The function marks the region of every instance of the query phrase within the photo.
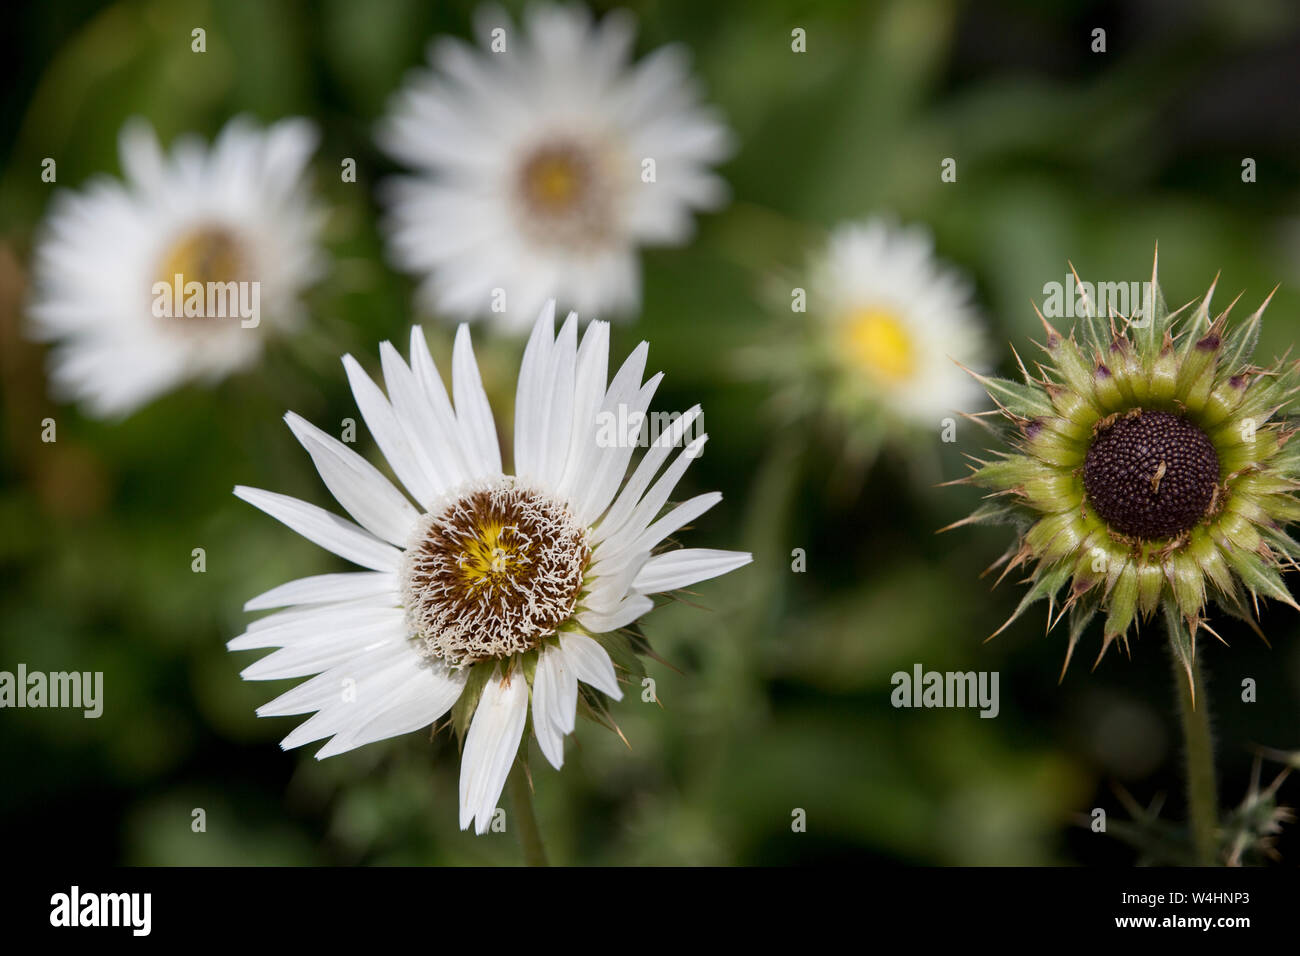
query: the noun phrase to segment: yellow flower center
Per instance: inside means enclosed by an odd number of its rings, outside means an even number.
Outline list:
[[[169,248],[161,264],[159,280],[169,284],[173,283],[176,275],[181,275],[182,289],[189,281],[202,283],[239,281],[244,270],[244,255],[238,239],[229,231],[220,227],[203,227],[186,233]]]
[[[489,592],[527,569],[530,547],[527,541],[520,541],[514,527],[507,527],[496,520],[477,526],[476,535],[461,540],[462,554],[457,560],[467,591],[472,595],[485,588]]]
[[[888,309],[869,307],[856,310],[850,315],[845,326],[844,343],[849,358],[854,365],[866,369],[875,379],[886,384],[898,384],[912,377],[916,369],[916,349],[912,338],[898,314]]]
[[[561,147],[540,150],[526,163],[521,174],[522,188],[528,202],[538,211],[552,214],[565,213],[579,203],[588,172],[580,155],[569,149]]]

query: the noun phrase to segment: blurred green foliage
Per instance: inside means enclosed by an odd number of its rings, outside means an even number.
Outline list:
[[[1079,665],[1057,686],[1064,636],[1043,636],[1034,615],[983,645],[1019,597],[1013,581],[992,592],[977,576],[1008,544],[996,529],[932,534],[973,506],[971,493],[931,487],[907,462],[886,458],[849,494],[830,485],[836,442],[773,427],[761,384],[734,379],[727,356],[762,336],[798,334],[798,317],[773,313],[760,288],[775,271],[800,269],[818,236],[839,221],[883,212],[931,226],[941,254],[974,277],[1003,372],[1037,329],[1030,303],[1073,262],[1084,278],[1143,279],[1157,239],[1170,304],[1192,299],[1221,270],[1220,290],[1252,307],[1280,282],[1260,351],[1285,352],[1300,331],[1300,134],[1294,100],[1300,11],[1290,2],[1212,2],[1173,15],[1165,3],[731,2],[639,1],[640,53],[672,40],[686,42],[709,95],[735,127],[742,149],[724,169],[736,196],[686,247],[647,253],[644,315],[613,335],[619,359],[643,336],[667,377],[656,405],[672,410],[703,402],[711,442],[682,493],[721,488],[727,499],[697,525],[693,545],[754,549],[755,566],[700,588],[704,609],[669,605],[643,622],[655,649],[682,673],[651,663],[661,707],[630,694],[614,711],[628,744],[590,724],[579,728],[562,774],[533,759],[538,813],[555,862],[617,864],[807,863],[846,860],[940,864],[1111,862],[1132,859],[1125,847],[1076,827],[1074,815],[1099,805],[1120,812],[1109,785],[1118,780],[1143,799],[1165,789],[1174,819],[1181,813],[1170,676],[1159,640],[1139,639],[1131,663],[1114,654],[1092,675]],[[255,719],[254,708],[286,687],[240,681],[248,657],[223,648],[246,624],[243,601],[275,584],[341,564],[231,496],[241,482],[328,504],[315,472],[280,420],[288,408],[328,428],[356,414],[337,356],[350,351],[375,368],[379,340],[406,341],[412,283],[385,266],[372,187],[392,169],[369,137],[386,99],[435,33],[469,34],[471,4],[124,0],[25,8],[9,38],[18,67],[0,121],[0,310],[4,395],[0,458],[0,669],[103,670],[107,702],[99,721],[60,711],[0,711],[0,815],[8,847],[64,848],[80,860],[140,864],[517,863],[511,834],[475,838],[456,830],[456,743],[416,733],[322,762],[277,748],[292,721]],[[94,422],[46,398],[41,355],[19,335],[25,263],[52,188],[39,180],[41,159],[56,157],[60,188],[117,170],[116,133],[128,115],[149,117],[165,141],[188,129],[212,136],[232,114],[303,115],[323,128],[314,181],[332,212],[325,238],[334,268],[311,296],[311,331],[275,347],[255,373],[164,397],[119,425]],[[1228,803],[1245,791],[1251,743],[1300,748],[1300,625],[1281,609],[1263,617],[1274,648],[1224,623],[1230,647],[1206,646]],[[890,674],[919,662],[934,670],[1000,670],[1003,712],[993,721],[969,711],[897,711],[889,705]],[[476,331],[485,381],[506,430],[520,344]],[[978,429],[964,426],[934,478],[954,478],[983,446]],[[452,332],[429,323],[436,358],[446,367]],[[1238,702],[1242,677],[1259,681],[1259,703]],[[341,158],[357,158],[359,182],[340,182]],[[958,159],[957,183],[939,182],[942,158]],[[190,53],[193,27],[207,29],[207,54]],[[40,442],[41,420],[57,418],[58,442]],[[1095,26],[1108,29],[1107,53],[1089,51]],[[807,30],[808,53],[790,52],[792,28]],[[1241,182],[1244,156],[1258,160],[1258,183]],[[807,572],[791,572],[792,549],[806,549]],[[191,832],[192,809],[206,809],[206,833]],[[206,549],[207,572],[190,571],[195,547]],[[807,833],[791,832],[794,810],[807,811]]]

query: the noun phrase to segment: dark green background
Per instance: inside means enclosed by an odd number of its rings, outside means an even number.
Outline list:
[[[1075,826],[1074,815],[1099,805],[1122,817],[1112,783],[1182,819],[1170,670],[1156,627],[1089,675],[1093,634],[1058,688],[1064,640],[1032,612],[992,643],[980,643],[1014,609],[1019,587],[976,579],[1008,542],[997,528],[932,534],[973,507],[974,492],[931,487],[984,445],[970,426],[953,446],[927,441],[943,462],[932,476],[889,453],[849,491],[830,481],[842,444],[833,424],[783,429],[771,414],[764,385],[739,379],[730,357],[745,346],[804,331],[763,295],[770,274],[797,269],[830,225],[882,212],[930,225],[942,255],[972,275],[1003,372],[1036,329],[1030,302],[1073,261],[1084,278],[1144,279],[1158,239],[1167,298],[1177,305],[1204,291],[1218,270],[1223,304],[1242,289],[1251,309],[1280,281],[1260,347],[1267,358],[1300,338],[1300,9],[1287,0],[1212,3],[812,2],[637,3],[640,54],[674,39],[689,44],[710,99],[728,115],[742,148],[723,170],[736,196],[685,248],[647,252],[644,315],[613,333],[616,357],[648,338],[652,367],[668,372],[656,407],[703,405],[711,442],[682,491],[723,490],[726,500],[696,525],[688,545],[754,549],[755,566],[699,588],[705,609],[668,606],[643,621],[654,646],[684,674],[651,663],[662,708],[630,696],[614,709],[632,749],[590,723],[579,728],[562,774],[534,758],[538,813],[555,861],[591,863],[1129,863],[1131,849]],[[380,339],[407,340],[412,283],[384,265],[372,186],[392,169],[369,139],[386,99],[435,33],[469,34],[469,3],[135,2],[36,4],[8,9],[3,58],[9,72],[0,112],[0,341],[3,345],[3,416],[0,420],[0,670],[103,670],[106,712],[97,722],[66,711],[0,711],[0,828],[9,853],[64,853],[89,863],[514,863],[520,856],[511,834],[475,838],[456,830],[456,744],[416,733],[322,762],[277,748],[293,719],[255,719],[254,708],[291,683],[244,683],[237,672],[255,657],[223,649],[244,626],[243,600],[286,580],[342,565],[229,494],[241,482],[328,503],[310,462],[279,419],[290,408],[329,429],[356,413],[337,357],[349,350],[375,369]],[[41,349],[20,340],[22,290],[34,231],[54,189],[39,180],[41,159],[55,157],[60,188],[117,168],[116,130],[133,113],[152,119],[165,141],[188,129],[211,135],[235,113],[312,116],[324,131],[314,179],[332,214],[324,237],[334,269],[310,295],[310,331],[273,349],[260,368],[209,390],[191,387],[160,399],[121,424],[96,423],[46,398]],[[1273,648],[1225,620],[1219,628],[1232,646],[1205,645],[1226,803],[1247,786],[1253,744],[1300,749],[1300,620],[1273,606],[1262,617]],[[999,670],[1003,713],[993,721],[969,711],[898,711],[889,706],[890,674],[919,662],[934,670]],[[521,345],[475,332],[497,414],[507,410]],[[451,330],[429,326],[437,358],[449,356]],[[340,183],[341,158],[357,159],[359,183]],[[208,53],[190,53],[192,27],[207,28]],[[1259,703],[1239,702],[1242,678],[1258,681]],[[957,158],[958,182],[939,182],[942,158]],[[789,51],[794,26],[808,31],[808,53]],[[44,417],[58,419],[58,442],[40,443]],[[1092,28],[1106,28],[1108,53],[1090,52]],[[791,549],[806,549],[808,572],[790,573]],[[193,547],[206,548],[207,573],[190,572]],[[1258,161],[1258,183],[1240,181],[1245,156]],[[207,833],[190,832],[194,807],[207,810]],[[790,832],[793,809],[807,811],[807,833]]]

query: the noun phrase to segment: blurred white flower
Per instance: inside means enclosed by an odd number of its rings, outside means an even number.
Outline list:
[[[504,472],[493,414],[484,392],[466,324],[456,333],[450,396],[433,362],[421,328],[412,328],[409,366],[387,341],[380,348],[387,398],[350,355],[343,360],[359,408],[388,464],[416,505],[352,449],[290,412],[287,423],[311,456],[326,486],[357,523],[285,495],[239,486],[235,493],[305,537],[369,571],[304,577],[248,601],[246,610],[288,607],[254,622],[229,649],[280,648],[242,671],[251,680],[313,677],[258,710],[260,716],[315,714],[282,741],[285,749],[331,737],[316,757],[322,758],[431,725],[450,710],[463,743],[460,783],[460,825],[485,833],[522,740],[531,702],[532,728],[544,757],[557,769],[562,765],[564,737],[574,729],[582,682],[617,700],[622,695],[608,648],[629,648],[622,631],[655,606],[650,595],[682,588],[749,563],[750,554],[665,547],[665,541],[722,499],[711,492],[668,507],[673,490],[706,439],[683,441],[701,410],[689,410],[651,444],[626,482],[634,442],[602,439],[608,418],[644,415],[663,373],[643,381],[648,346],[643,342],[607,382],[609,325],[593,321],[578,344],[576,315],[571,313],[556,337],[552,301],[536,322],[520,368],[515,412],[514,474]]]
[[[212,382],[251,364],[261,355],[266,331],[290,329],[301,320],[297,295],[324,271],[315,241],[323,216],[313,204],[303,179],[318,136],[307,120],[289,118],[261,131],[243,117],[228,123],[210,149],[193,135],[177,139],[169,156],[163,152],[151,127],[144,120],[130,120],[120,132],[119,149],[124,182],[101,176],[77,192],[60,192],[53,200],[34,254],[28,333],[33,339],[57,342],[50,354],[51,387],[59,398],[79,401],[91,415],[120,417],[188,380]]]
[[[833,231],[827,248],[814,264],[809,292],[808,312],[819,325],[829,363],[838,369],[839,404],[877,406],[893,419],[935,430],[944,416],[982,404],[984,394],[975,380],[955,363],[978,367],[984,350],[984,329],[974,307],[970,282],[934,257],[933,240],[923,226],[898,227],[878,218],[866,222],[842,225]]]
[[[429,47],[430,69],[418,70],[395,96],[377,135],[383,149],[415,172],[386,184],[391,256],[399,267],[420,277],[420,305],[461,319],[490,316],[507,328],[525,331],[543,302],[553,297],[586,316],[626,314],[640,307],[641,291],[638,245],[679,245],[692,235],[694,210],[717,208],[728,196],[726,184],[709,169],[732,152],[731,135],[713,110],[701,106],[683,48],[666,46],[632,65],[633,18],[619,10],[594,23],[584,8],[535,5],[528,8],[520,31],[496,7],[480,9],[476,22],[483,50],[443,36]]]

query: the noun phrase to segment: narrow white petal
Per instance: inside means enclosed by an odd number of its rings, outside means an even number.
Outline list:
[[[522,672],[517,670],[503,678],[498,670],[487,683],[476,708],[465,743],[462,758],[459,788],[460,802],[460,829],[466,829],[474,821],[476,833],[481,835],[487,830],[519,747],[528,712],[528,686]]]
[[[412,673],[424,662],[408,641],[360,653],[304,681],[256,710],[259,717],[295,715],[330,709],[336,704],[345,704],[357,699],[358,687],[365,691],[362,696],[377,695],[376,687],[386,689],[395,683],[389,680],[389,671],[400,671],[404,674]]]
[[[724,574],[750,563],[753,555],[744,552],[704,549],[678,549],[649,558],[631,584],[634,589],[643,594],[652,594],[680,588]]]
[[[271,589],[247,601],[244,606],[245,611],[265,610],[273,608],[324,603],[367,597],[379,598],[391,595],[396,603],[400,586],[398,576],[390,572],[351,572],[345,573],[316,575],[291,581]]]
[[[427,509],[437,501],[442,489],[421,466],[392,407],[379,388],[362,369],[351,355],[345,355],[343,361],[354,397],[367,426],[388,463],[402,484],[415,499]]]
[[[577,314],[570,311],[551,350],[551,365],[547,382],[548,400],[544,416],[545,430],[542,447],[541,480],[549,487],[557,487],[564,472],[568,457],[574,414],[574,395],[576,371],[577,340],[576,336]]]
[[[620,700],[623,695],[618,683],[612,662],[608,654],[600,644],[586,635],[567,633],[560,636],[560,643],[565,652],[567,661],[573,669],[577,679],[594,687],[616,700]]]
[[[438,454],[451,460],[454,470],[467,478],[477,476],[479,471],[476,465],[477,456],[472,445],[467,445],[463,439],[463,430],[460,426],[443,382],[430,353],[422,326],[414,325],[411,330],[410,353],[412,371],[417,384],[426,397],[438,424],[436,436],[439,440],[435,447]]]
[[[440,664],[424,664],[401,686],[388,695],[382,708],[354,729],[336,735],[315,757],[321,759],[377,741],[413,731],[430,725],[447,713],[459,697],[464,685],[467,672],[463,670],[450,670]]]
[[[338,635],[350,634],[358,629],[392,623],[400,619],[404,612],[401,608],[377,603],[371,598],[357,601],[315,605],[277,612],[252,622],[244,632],[227,643],[229,650],[243,650],[285,646],[306,642],[321,642]]]
[[[540,475],[544,452],[542,442],[545,431],[544,413],[547,401],[547,377],[550,367],[550,356],[554,335],[555,300],[549,300],[542,310],[533,328],[522,359],[517,386],[514,428],[514,472],[521,477],[536,477]]]
[[[624,436],[611,447],[600,447],[596,466],[590,475],[585,493],[580,499],[577,512],[580,522],[593,525],[596,520],[609,506],[625,477],[628,464],[635,448]],[[663,373],[657,373],[643,384],[627,391],[619,381],[620,374],[615,377],[600,413],[614,416],[616,422],[635,422],[638,416],[644,415],[663,377]]]
[[[540,746],[544,754],[556,769],[560,769],[563,762],[563,736],[573,732],[575,726],[578,688],[578,676],[562,645],[550,645],[541,653],[533,687],[533,706],[534,728],[543,728],[537,731]]]
[[[664,539],[706,512],[722,500],[721,492],[712,492],[699,495],[679,505],[649,526],[630,547],[632,552],[648,551]]]
[[[453,356],[453,383],[456,416],[460,426],[464,444],[475,451],[480,475],[498,475],[502,469],[500,449],[494,418],[474,354],[468,325],[462,324],[457,331]]]
[[[397,419],[418,462],[432,481],[445,488],[461,484],[469,477],[462,457],[454,443],[459,441],[449,407],[442,409],[436,407],[392,344],[384,341],[380,349],[384,378]]]
[[[397,609],[397,614],[386,620],[378,619],[370,623],[333,632],[315,639],[299,640],[288,644],[262,658],[242,671],[240,676],[247,680],[272,680],[302,677],[317,674],[357,655],[385,646],[407,641],[407,631],[401,609]]]
[[[583,601],[583,609],[598,614],[609,614],[615,611],[626,596],[633,590],[632,583],[649,557],[649,553],[636,553],[626,552],[615,556],[617,561],[602,559],[592,564],[588,573],[587,591]]]
[[[623,599],[614,610],[607,613],[589,611],[578,613],[577,620],[592,633],[605,633],[617,630],[628,625],[653,609],[654,603],[651,598],[641,595],[632,594]]]
[[[634,472],[596,528],[593,538],[598,543],[618,531],[632,514],[649,484],[667,459],[673,448],[677,446],[688,429],[698,418],[703,409],[697,404],[680,416],[648,449]]]
[[[354,451],[291,411],[285,417],[286,422],[311,457],[324,482],[337,501],[365,528],[377,536],[399,546],[405,546],[419,515],[404,496],[373,466]]]
[[[641,535],[663,508],[687,468],[700,454],[707,439],[705,434],[691,442],[668,467],[636,506],[624,524],[607,539],[608,547],[614,551],[621,550]]]
[[[356,728],[381,711],[396,692],[425,664],[408,641],[358,653],[298,686],[258,710],[258,716],[292,715],[317,710],[316,714],[293,730],[281,743],[282,748],[289,749]]]
[[[588,327],[578,348],[570,445],[564,472],[556,486],[564,496],[571,498],[575,488],[585,480],[594,462],[594,457],[597,452],[598,414],[606,393],[608,372],[609,326],[607,322],[593,321]]]
[[[238,486],[233,490],[237,496],[275,518],[304,537],[329,551],[357,564],[378,571],[396,571],[399,564],[401,551],[350,522],[318,507],[288,496],[244,486]]]

